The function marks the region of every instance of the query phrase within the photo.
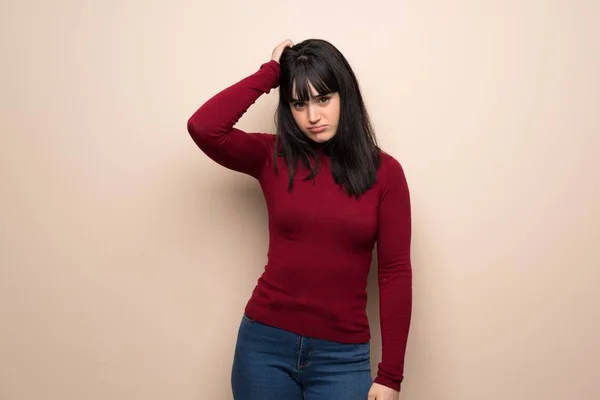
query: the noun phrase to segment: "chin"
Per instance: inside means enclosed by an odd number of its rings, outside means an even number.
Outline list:
[[[317,143],[325,143],[332,139],[333,136],[322,137],[320,136],[314,137],[309,138],[313,141]]]
[[[318,134],[306,133],[305,135],[312,141],[316,143],[325,143],[331,140],[335,135],[336,134],[327,133],[323,132],[325,133]]]

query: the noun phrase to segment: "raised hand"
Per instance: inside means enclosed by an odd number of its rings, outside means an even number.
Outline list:
[[[271,59],[279,63],[280,58],[283,52],[286,47],[291,47],[294,45],[292,41],[288,39],[278,45],[274,48],[272,52]]]

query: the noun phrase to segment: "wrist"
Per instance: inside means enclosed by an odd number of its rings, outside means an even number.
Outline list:
[[[272,59],[271,60],[263,64],[260,69],[263,70],[267,71],[270,76],[271,82],[269,87],[273,89],[278,87],[279,83],[280,67],[278,62]]]
[[[401,388],[401,382],[384,377],[380,375],[379,375],[374,379],[374,383],[381,384],[379,385],[385,386],[398,392],[400,392]]]

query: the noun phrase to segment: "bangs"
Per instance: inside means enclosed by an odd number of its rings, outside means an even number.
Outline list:
[[[334,74],[325,63],[317,63],[313,60],[310,60],[314,62],[300,62],[295,65],[290,72],[287,90],[286,102],[290,102],[293,100],[298,100],[302,102],[307,102],[312,98],[329,94],[338,91],[338,84]],[[317,93],[315,95],[311,89],[311,85]]]

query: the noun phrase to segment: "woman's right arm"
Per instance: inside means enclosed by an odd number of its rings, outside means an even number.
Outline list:
[[[272,138],[270,134],[247,133],[233,127],[255,101],[263,94],[278,86],[279,76],[280,71],[278,63],[282,50],[292,42],[286,41],[277,46],[274,50],[270,61],[262,65],[258,71],[215,95],[201,106],[188,120],[187,129],[193,140],[196,144],[206,155],[219,164],[229,169],[258,177],[262,168],[270,153],[270,145]]]

